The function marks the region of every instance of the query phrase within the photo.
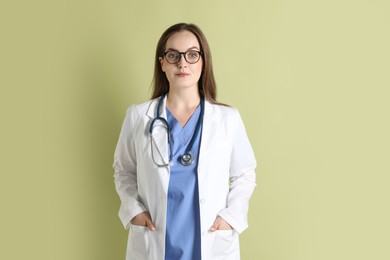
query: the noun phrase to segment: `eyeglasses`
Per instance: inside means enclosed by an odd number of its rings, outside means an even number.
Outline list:
[[[164,56],[168,63],[173,64],[175,64],[179,62],[181,58],[182,55],[184,55],[184,57],[187,62],[191,64],[197,63],[203,53],[204,52],[194,50],[190,50],[186,52],[170,51],[168,51],[164,53]]]

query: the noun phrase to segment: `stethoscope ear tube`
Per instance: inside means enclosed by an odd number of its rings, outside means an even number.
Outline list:
[[[194,160],[191,150],[197,135],[201,128],[203,124],[204,110],[204,102],[205,104],[204,98],[201,98],[201,109],[198,121],[196,125],[195,131],[188,145],[185,153],[181,158],[181,164],[184,166],[188,166],[192,164],[193,164]]]
[[[158,116],[159,117],[155,117],[150,124],[149,130],[149,134],[152,134],[153,130],[153,128],[154,128],[157,121],[161,121],[166,129],[167,129],[168,135],[170,134],[170,130],[167,120],[165,118]]]
[[[162,95],[158,103],[157,108],[157,115],[152,121],[150,124],[149,129],[149,134],[152,134],[154,126],[156,123],[156,121],[162,121],[165,127],[166,127],[169,135],[170,131],[169,125],[166,119],[160,116],[160,108],[165,97],[165,93],[164,95]]]

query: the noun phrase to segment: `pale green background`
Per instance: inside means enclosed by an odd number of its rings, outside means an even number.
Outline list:
[[[388,0],[295,0],[224,1],[220,0],[183,1],[99,0],[37,1],[2,1],[0,5],[1,166],[0,195],[0,259],[75,260],[124,260],[127,233],[123,230],[117,215],[119,201],[114,189],[111,166],[114,149],[126,108],[131,104],[145,101],[150,95],[155,46],[160,35],[168,26],[181,21],[196,23],[204,30],[212,50],[220,101],[231,104],[240,110],[259,163],[257,179],[258,185],[250,205],[250,228],[241,235],[242,260],[390,260],[389,166],[390,148],[389,127],[390,69],[390,5]]]

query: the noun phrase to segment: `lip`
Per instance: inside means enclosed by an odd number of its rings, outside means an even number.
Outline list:
[[[185,73],[177,73],[176,76],[181,77],[186,77],[190,75],[191,74]]]

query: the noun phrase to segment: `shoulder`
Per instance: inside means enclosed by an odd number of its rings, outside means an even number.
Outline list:
[[[148,112],[153,110],[153,107],[155,103],[155,99],[154,99],[143,102],[144,103],[133,104],[128,107],[126,113],[126,120],[129,120],[133,125],[138,123],[140,119],[144,117],[145,114],[146,116]]]
[[[237,109],[234,107],[226,105],[221,104],[217,104],[209,103],[210,102],[207,103],[210,109],[212,115],[231,120],[233,119],[236,120],[240,120],[240,115],[238,109]]]
[[[152,100],[148,100],[142,103],[134,104],[130,105],[127,110],[127,114],[137,115],[141,115],[146,113],[150,108],[153,103],[154,103],[155,99],[150,99]]]
[[[144,103],[133,104],[128,107],[127,112],[133,112],[140,113],[144,112],[148,110],[151,104],[154,100],[155,99],[153,99],[143,102]]]

